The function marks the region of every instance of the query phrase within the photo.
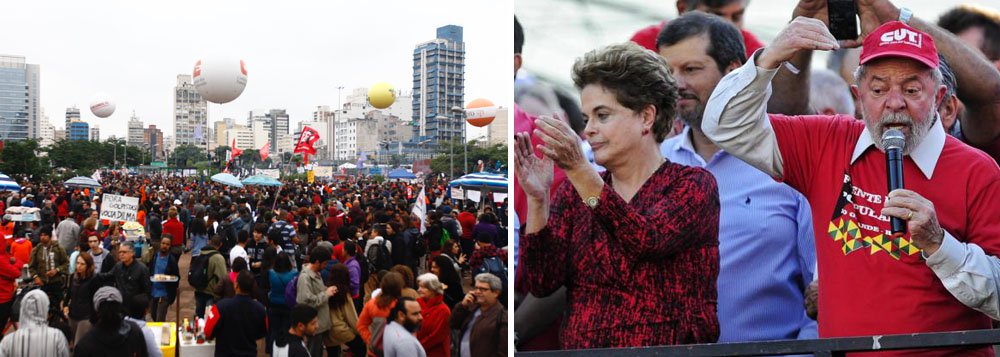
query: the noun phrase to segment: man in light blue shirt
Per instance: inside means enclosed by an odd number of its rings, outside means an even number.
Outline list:
[[[805,198],[789,186],[779,183],[737,158],[721,150],[699,130],[704,106],[722,76],[745,63],[745,53],[739,31],[721,18],[701,13],[689,13],[670,22],[659,35],[657,45],[660,55],[666,59],[679,87],[677,117],[689,124],[680,134],[663,142],[660,147],[664,157],[677,164],[701,167],[711,172],[718,183],[721,208],[719,234],[720,273],[718,279],[718,315],[720,326],[720,342],[786,339],[808,339],[817,337],[816,322],[806,316],[804,306],[804,291],[813,278],[815,252],[810,209]]]

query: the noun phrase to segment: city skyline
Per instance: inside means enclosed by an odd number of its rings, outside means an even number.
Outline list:
[[[65,2],[37,4],[19,3],[12,5],[14,12],[46,14],[29,19],[18,17],[11,25],[34,29],[6,41],[0,53],[25,57],[26,62],[41,65],[41,104],[55,129],[64,129],[60,116],[70,106],[80,107],[83,121],[100,128],[102,140],[111,136],[128,137],[128,122],[133,112],[147,125],[153,124],[165,130],[165,136],[174,136],[172,92],[178,74],[190,74],[197,59],[225,56],[243,57],[248,67],[248,86],[239,99],[223,105],[209,103],[207,128],[224,118],[245,119],[253,108],[286,109],[291,120],[289,127],[311,120],[315,107],[325,105],[336,108],[353,89],[384,81],[408,93],[412,85],[412,54],[414,46],[433,38],[438,27],[455,24],[464,28],[466,47],[466,101],[482,97],[504,106],[513,101],[506,69],[512,68],[510,22],[507,18],[478,17],[474,15],[506,11],[510,4],[487,2],[440,2],[435,8],[407,2],[392,2],[390,6],[353,3],[346,7],[335,4],[293,4],[277,7],[262,4],[181,2],[166,4],[137,4],[109,1],[87,3]],[[89,110],[90,100],[100,91],[111,95],[118,108],[108,119],[96,118]],[[485,129],[469,131],[469,139],[485,135]],[[440,6],[453,7],[456,11],[440,11]]]

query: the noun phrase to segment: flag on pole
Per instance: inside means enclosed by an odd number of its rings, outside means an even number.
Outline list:
[[[420,231],[422,234],[426,232],[426,227],[424,223],[426,221],[427,211],[427,201],[425,193],[423,186],[417,198],[414,206],[412,210],[412,213],[420,218],[421,223],[420,226]]]
[[[235,141],[235,137],[232,142],[231,149],[232,147],[232,154],[230,158],[229,157],[229,161],[231,161],[242,154],[242,150],[236,148]]]
[[[316,151],[314,147],[314,143],[319,140],[320,136],[318,132],[314,129],[308,126],[304,126],[299,139],[293,152],[296,153],[302,153],[306,154],[315,155]]]
[[[270,145],[270,141],[268,140],[265,144],[260,150],[260,156],[262,161],[266,161],[269,156]]]

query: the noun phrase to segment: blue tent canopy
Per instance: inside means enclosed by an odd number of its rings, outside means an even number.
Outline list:
[[[449,187],[459,187],[463,189],[471,190],[495,192],[507,192],[508,180],[506,176],[493,173],[481,172],[466,175],[454,180],[449,183]]]
[[[398,168],[388,172],[387,177],[389,179],[415,179],[416,177],[414,174],[402,168]]]

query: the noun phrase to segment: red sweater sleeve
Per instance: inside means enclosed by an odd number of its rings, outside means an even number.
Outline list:
[[[431,349],[431,347],[440,344],[444,344],[450,337],[449,319],[450,315],[450,311],[446,305],[442,304],[434,308],[424,318],[420,329],[417,333],[417,337],[421,344],[426,349]]]

